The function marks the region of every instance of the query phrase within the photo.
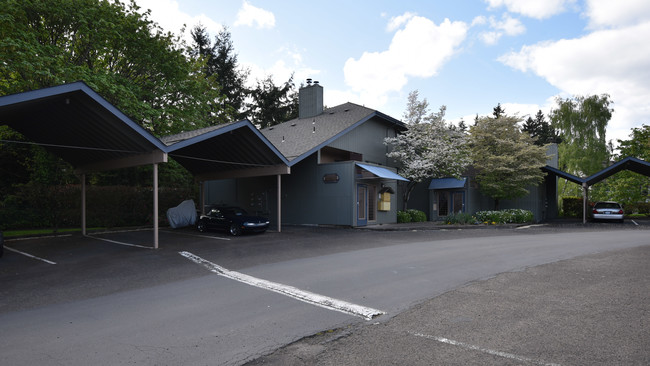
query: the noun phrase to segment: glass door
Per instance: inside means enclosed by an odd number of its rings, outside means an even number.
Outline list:
[[[367,197],[367,186],[360,184],[357,187],[357,226],[367,226],[367,214],[368,210]]]

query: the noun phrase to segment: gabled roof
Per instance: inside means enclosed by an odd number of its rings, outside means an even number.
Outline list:
[[[197,180],[201,180],[284,174],[288,173],[288,162],[276,148],[246,119],[235,123],[213,126],[164,137],[160,139],[166,146],[165,151],[194,175]]]
[[[650,177],[650,163],[634,157],[628,157],[619,161],[595,174],[583,179],[590,186],[600,181],[623,170],[628,170]]]
[[[290,166],[295,164],[325,146],[329,144],[358,126],[373,118],[377,118],[399,129],[407,129],[402,122],[380,112],[352,103],[347,103],[324,110],[322,114],[312,117],[295,119],[261,130],[262,134],[286,157]]]
[[[163,143],[108,102],[82,81],[0,97],[0,124],[5,124],[64,160],[80,171],[97,171],[166,161]]]
[[[569,173],[567,173],[549,165],[547,165],[541,169],[546,172],[547,172],[559,177],[580,185],[584,182],[583,178],[578,177]]]
[[[547,165],[542,170],[550,173],[580,185],[586,183],[589,187],[623,170],[629,170],[650,177],[650,163],[634,157],[628,157],[619,161],[595,174],[585,178],[578,177]]]

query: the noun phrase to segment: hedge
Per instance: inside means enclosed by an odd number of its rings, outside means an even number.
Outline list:
[[[81,226],[81,185],[50,186],[33,184],[29,184],[20,187],[14,195],[9,196],[0,203],[0,230],[77,227]],[[86,194],[86,226],[94,227],[153,226],[153,192],[151,187],[109,186],[88,186]],[[166,210],[176,206],[186,199],[193,199],[197,202],[195,190],[189,189],[159,188],[159,225],[167,226]]]

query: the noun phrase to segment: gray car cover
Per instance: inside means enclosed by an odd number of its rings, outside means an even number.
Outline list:
[[[196,221],[197,217],[196,209],[195,204],[193,200],[186,200],[177,206],[167,210],[167,218],[169,223],[172,228],[179,228],[187,226],[194,225]]]

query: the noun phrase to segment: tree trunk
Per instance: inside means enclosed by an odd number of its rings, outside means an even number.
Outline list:
[[[497,211],[499,210],[499,199],[494,199],[494,210]]]
[[[403,195],[403,211],[407,211],[408,202],[410,195],[414,188],[416,184],[415,182],[409,181],[407,184],[405,191]]]

